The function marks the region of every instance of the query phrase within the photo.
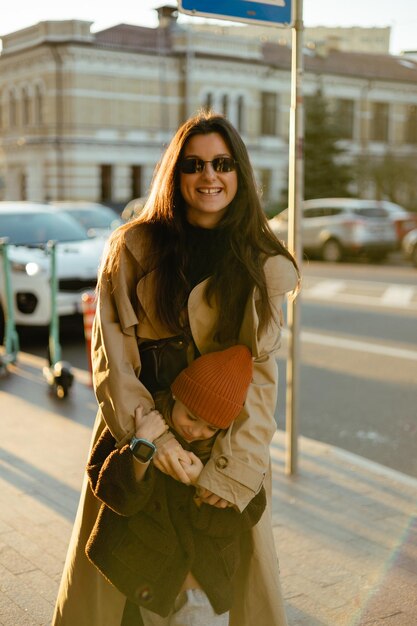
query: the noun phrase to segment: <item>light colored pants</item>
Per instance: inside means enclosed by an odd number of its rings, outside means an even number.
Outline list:
[[[179,594],[176,600],[174,608],[167,617],[162,617],[155,613],[141,607],[140,608],[144,626],[228,626],[229,622],[229,611],[220,615],[215,613],[204,591],[200,589],[189,589]]]

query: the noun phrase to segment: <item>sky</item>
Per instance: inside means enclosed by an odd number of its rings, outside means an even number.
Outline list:
[[[13,0],[7,11],[1,11],[0,24],[0,36],[26,27],[45,20],[81,19],[93,22],[92,30],[97,31],[121,23],[154,27],[158,24],[155,8],[164,4],[176,5],[175,0],[136,0],[120,0],[108,2],[101,0],[72,0],[65,2],[58,2],[54,0]],[[417,0],[304,0],[303,15],[305,26],[380,26],[391,26],[391,53],[398,54],[403,50],[417,50]],[[197,18],[182,16],[181,21],[191,21]]]

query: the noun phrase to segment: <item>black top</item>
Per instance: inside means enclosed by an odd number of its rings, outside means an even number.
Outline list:
[[[228,247],[228,238],[225,230],[217,228],[204,228],[192,225],[186,221],[185,225],[187,258],[187,264],[185,270],[186,277],[190,286],[190,290],[203,280],[212,275],[215,270],[218,259],[225,255]]]

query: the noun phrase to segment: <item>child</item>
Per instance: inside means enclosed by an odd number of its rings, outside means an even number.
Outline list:
[[[220,429],[226,429],[241,411],[252,376],[252,356],[245,346],[237,345],[223,351],[210,353],[198,358],[177,376],[171,386],[174,396],[161,404],[165,420],[157,410],[144,415],[138,409],[136,417],[136,435],[130,444],[118,450],[109,429],[105,429],[92,452],[87,470],[93,492],[103,503],[98,518],[86,547],[87,556],[110,582],[126,595],[129,602],[139,606],[144,626],[227,626],[232,597],[233,579],[239,564],[239,534],[255,525],[262,515],[266,502],[263,487],[241,514],[233,508],[221,509],[200,503],[194,489],[157,470],[150,462],[155,448],[153,442],[166,431],[168,425],[190,455],[190,464],[184,467],[192,485],[196,482]]]

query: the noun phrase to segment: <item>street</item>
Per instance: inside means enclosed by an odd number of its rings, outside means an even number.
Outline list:
[[[340,447],[413,476],[417,476],[416,440],[417,436],[417,273],[414,268],[349,264],[331,265],[320,263],[311,263],[303,267],[302,314],[302,332],[300,422],[300,434]],[[280,388],[277,414],[279,428],[285,428],[285,364],[281,355],[280,360]]]
[[[302,346],[301,365],[300,434],[350,451],[417,478],[417,271],[411,266],[400,265],[330,264],[311,262],[303,266],[302,311]],[[75,367],[87,370],[87,359],[81,318],[62,325],[62,356]],[[286,343],[285,338],[279,357],[280,380],[277,415],[279,429],[285,429],[285,369]],[[21,336],[21,349],[41,356],[46,356],[47,332],[34,334],[26,330]]]

